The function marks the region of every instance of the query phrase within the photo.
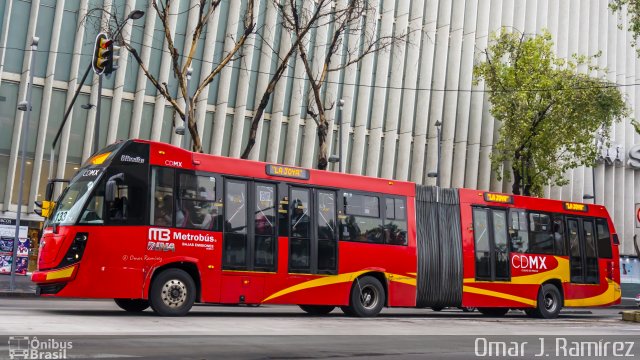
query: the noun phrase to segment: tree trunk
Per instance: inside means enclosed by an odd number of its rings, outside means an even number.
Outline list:
[[[513,180],[512,189],[512,193],[515,195],[520,195],[522,178],[521,169],[520,167],[521,163],[520,159],[518,155],[516,155],[513,162],[512,169],[514,177]]]
[[[319,124],[317,128],[317,132],[319,143],[319,149],[317,163],[317,168],[320,170],[327,170],[328,164],[327,156],[328,148],[326,142],[328,131],[328,124],[325,118],[324,111],[320,110],[319,119]]]
[[[277,79],[273,79],[267,88],[261,99],[261,101],[258,107],[252,120],[248,142],[241,156],[242,159],[248,159],[252,149],[255,144],[255,139],[257,135],[257,131],[259,123],[268,104],[271,95],[275,89],[275,85],[279,78]]]
[[[201,139],[198,132],[197,126],[197,122],[195,118],[195,103],[196,102],[192,101],[189,108],[188,121],[188,130],[192,139],[192,151],[195,152],[202,153],[202,144]]]

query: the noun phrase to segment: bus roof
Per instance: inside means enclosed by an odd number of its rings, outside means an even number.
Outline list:
[[[494,192],[488,192],[480,190],[464,189],[460,189],[460,202],[490,206],[506,206],[530,210],[567,214],[574,214],[577,216],[593,216],[597,217],[610,218],[605,206],[597,204],[589,204],[548,199],[517,195],[506,194]]]
[[[307,169],[284,165],[274,164],[264,162],[226,157],[200,153],[196,153],[165,143],[136,139],[135,142],[146,143],[150,144],[150,164],[199,171],[216,173],[226,175],[276,181],[283,181],[291,183],[311,184],[323,187],[338,188],[415,197],[415,184],[411,182],[401,181],[312,169]]]

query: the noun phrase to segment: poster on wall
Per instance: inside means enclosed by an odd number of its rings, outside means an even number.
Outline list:
[[[7,252],[11,253],[13,250],[13,243],[14,239],[13,238],[1,237],[0,240],[0,253],[4,253]]]
[[[12,255],[10,254],[8,255],[0,255],[0,274],[10,274],[11,269]]]
[[[15,271],[17,275],[27,275],[28,259],[28,257],[17,257],[16,260],[16,264]]]
[[[621,258],[620,263],[621,283],[640,283],[640,261],[636,258]]]
[[[16,221],[13,219],[8,219],[0,218],[0,274],[10,274],[11,272],[12,257],[14,249],[14,241]],[[16,274],[21,275],[26,275],[27,273],[29,251],[30,245],[30,241],[28,237],[28,226],[22,224],[19,229],[19,237],[16,252]]]

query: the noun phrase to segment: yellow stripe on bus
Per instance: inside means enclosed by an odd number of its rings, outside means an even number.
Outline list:
[[[265,302],[278,297],[294,292],[311,288],[330,285],[348,282],[350,282],[357,277],[363,273],[368,271],[364,270],[362,271],[354,272],[325,277],[311,280],[286,288],[275,293],[263,300]]]
[[[54,271],[47,273],[46,278],[46,280],[53,280],[70,277],[72,275],[75,268],[74,266],[60,270]]]
[[[536,306],[537,303],[536,300],[532,300],[525,298],[517,296],[499,292],[477,288],[469,286],[463,286],[463,292],[472,293],[476,294],[483,295],[505,299],[514,301],[533,306]]]
[[[620,290],[616,291],[617,284],[611,280],[607,280],[608,284],[607,290],[601,294],[591,297],[579,299],[568,299],[564,300],[564,305],[569,307],[588,306],[595,306],[607,304],[617,301],[620,297]]]
[[[269,296],[262,301],[264,302],[295,292],[312,288],[343,283],[349,283],[364,273],[371,271],[369,270],[363,270],[354,272],[328,276],[322,278],[318,278],[303,282],[279,291]],[[390,281],[401,283],[413,286],[416,286],[416,279],[402,275],[389,273],[385,273],[386,278]]]

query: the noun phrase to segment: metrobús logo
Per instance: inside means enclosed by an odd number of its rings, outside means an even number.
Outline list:
[[[68,354],[67,352],[73,348],[72,341],[61,341],[54,339],[39,340],[37,337],[19,336],[10,336],[8,341],[9,349],[9,359],[67,359]]]
[[[150,228],[148,234],[148,238],[147,251],[154,251],[169,252],[167,251],[175,252],[175,244],[168,242],[170,239],[170,230],[161,228]]]
[[[147,250],[156,251],[171,251],[175,252],[175,244],[171,240],[181,241],[183,246],[192,247],[202,247],[208,250],[213,250],[213,243],[218,241],[212,236],[208,234],[197,234],[185,233],[178,231],[172,231],[171,229],[159,228],[150,228],[148,234],[148,243]]]
[[[176,231],[174,232],[173,233],[173,239],[175,240],[190,241],[203,242],[212,243],[216,242],[216,240],[213,236],[206,234],[205,235],[199,234],[186,234]]]
[[[171,231],[169,229],[157,228],[150,228],[149,231],[148,236],[148,240],[153,241],[169,241],[170,239],[170,235]]]

